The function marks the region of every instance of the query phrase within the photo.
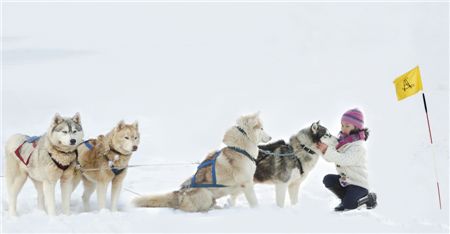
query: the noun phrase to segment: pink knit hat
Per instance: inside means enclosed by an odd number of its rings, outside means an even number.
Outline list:
[[[341,120],[342,123],[348,123],[353,125],[357,128],[359,129],[363,129],[364,124],[364,120],[362,111],[356,108],[354,109],[352,109],[345,112],[342,117]]]

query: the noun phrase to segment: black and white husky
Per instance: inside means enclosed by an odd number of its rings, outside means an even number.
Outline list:
[[[315,122],[311,126],[301,130],[290,138],[289,144],[285,143],[283,139],[273,143],[259,146],[260,150],[257,160],[257,167],[254,176],[255,183],[268,183],[275,184],[276,194],[276,202],[279,207],[283,207],[285,202],[286,192],[289,191],[290,200],[293,206],[298,202],[298,194],[300,185],[315,166],[319,158],[320,152],[316,145],[320,140],[332,144],[336,144],[337,139],[331,135],[325,127],[319,124],[319,122]]]

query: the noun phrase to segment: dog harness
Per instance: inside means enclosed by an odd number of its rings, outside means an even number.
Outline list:
[[[90,150],[94,149],[93,148],[93,145],[88,141],[90,140],[87,140],[82,143],[83,144]]]
[[[26,136],[26,139],[15,151],[16,156],[28,167],[29,161],[34,151],[37,146],[37,142],[40,138],[42,136],[31,136],[33,137]],[[26,161],[20,153],[20,151],[22,147],[25,143],[31,143],[33,148]],[[51,153],[49,151],[48,154],[57,167],[62,170],[64,171],[71,165],[63,165],[61,164],[53,158]],[[76,155],[78,155],[77,152],[78,151],[75,151]]]
[[[192,177],[190,186],[188,187],[195,188],[199,188],[218,187],[226,187],[225,185],[217,184],[216,174],[215,169],[215,163],[217,158],[220,154],[221,151],[216,151],[212,159],[202,162],[197,168],[197,170],[193,177]],[[200,184],[196,183],[196,176],[200,169],[207,167],[210,166],[211,166],[211,170],[212,182],[211,184]]]
[[[49,155],[52,160],[58,168],[64,171],[71,166],[70,165],[70,164],[67,165],[63,165],[61,164],[53,158],[51,153],[49,151],[48,153]],[[76,158],[78,154],[76,150],[75,152],[76,156]]]
[[[115,176],[116,176],[122,173],[126,168],[116,168],[111,162],[110,167],[111,171],[113,172]],[[90,140],[87,140],[82,143],[83,144],[90,150],[93,150],[94,146],[88,141]],[[78,168],[81,168],[81,166],[78,160],[78,153],[77,151],[76,163]],[[121,154],[121,153],[113,149],[110,150],[117,154]],[[112,161],[107,158],[108,157],[104,157],[110,162]]]
[[[37,142],[40,138],[40,136],[31,136],[33,137],[26,136],[26,140],[15,150],[15,154],[19,159],[21,161],[27,166],[32,155],[34,151],[37,146]],[[24,159],[20,153],[20,151],[22,147],[25,143],[31,143],[33,148],[33,149],[26,160]]]
[[[256,164],[256,162],[255,158],[254,158],[246,151],[242,149],[236,147],[230,146],[226,147],[237,152],[241,154],[242,154],[248,158],[254,163]]]
[[[304,173],[304,170],[301,161],[295,154],[293,149],[291,145],[287,144],[282,140],[279,141],[275,143],[282,143],[282,145],[284,145],[288,147],[288,152],[286,153],[274,153],[267,150],[264,150],[259,147],[259,151],[263,153],[261,157],[260,157],[256,160],[256,164],[258,164],[265,159],[270,156],[279,157],[295,157],[298,169],[299,169],[301,175],[305,174]],[[315,154],[315,152],[304,144],[300,144],[300,147],[308,153],[311,154]]]
[[[93,145],[91,144],[90,144],[89,140],[87,140],[83,142],[80,144],[84,144],[89,150],[92,150],[93,149]],[[79,169],[81,168],[81,164],[79,162],[78,157],[79,153],[78,155],[78,149],[74,152],[76,152],[76,168]]]
[[[197,167],[197,171],[191,179],[191,184],[188,186],[191,188],[211,188],[209,187],[215,188],[226,187],[226,185],[218,184],[217,183],[215,164],[217,158],[220,154],[221,151],[216,151],[212,158],[212,159],[204,161]],[[210,166],[211,166],[211,171],[212,183],[208,184],[200,184],[196,183],[196,176],[200,169],[204,168]],[[242,149],[236,147],[230,146],[226,147],[241,154],[245,156],[250,159],[250,160],[256,164],[256,160],[246,151]]]
[[[114,176],[116,176],[122,173],[126,168],[127,167],[122,168],[118,168],[114,167],[113,163],[112,162],[111,160],[110,163],[111,161],[110,166],[111,171],[116,175]],[[110,150],[111,151],[117,154],[118,155],[122,155],[122,153],[118,152],[118,151],[111,147]]]

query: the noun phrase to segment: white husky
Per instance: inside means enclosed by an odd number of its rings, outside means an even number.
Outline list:
[[[55,202],[55,188],[56,182],[60,179],[62,194],[62,208],[64,214],[70,214],[70,196],[72,189],[72,180],[75,164],[73,163],[76,157],[76,149],[84,137],[79,114],[77,113],[71,118],[64,118],[57,114],[54,117],[47,133],[37,138],[31,138],[22,134],[17,134],[10,137],[7,142],[5,148],[5,155],[6,159],[5,170],[6,186],[8,191],[9,215],[16,216],[16,206],[17,196],[29,176],[34,184],[38,194],[38,207],[43,209],[45,205],[48,215],[56,215]]]
[[[258,115],[253,115],[243,116],[237,120],[237,125],[228,129],[224,135],[223,142],[227,146],[221,150],[210,153],[199,167],[197,173],[192,177],[184,182],[179,190],[166,194],[145,196],[137,198],[132,202],[139,207],[169,207],[190,212],[194,212],[207,211],[215,207],[215,200],[221,197],[229,195],[235,197],[242,193],[244,193],[251,207],[257,206],[257,199],[254,191],[253,176],[256,168],[255,159],[258,154],[257,143],[270,141],[271,137],[265,133]]]

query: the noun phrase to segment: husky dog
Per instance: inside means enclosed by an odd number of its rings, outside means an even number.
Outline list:
[[[251,207],[257,206],[257,199],[254,191],[253,176],[256,168],[255,159],[258,154],[257,143],[270,141],[271,137],[265,133],[260,119],[258,114],[243,116],[238,119],[235,126],[228,129],[224,135],[223,142],[226,146],[219,151],[210,153],[198,168],[197,173],[192,177],[184,182],[179,190],[162,195],[153,195],[140,197],[132,201],[138,207],[169,207],[189,212],[196,212],[207,211],[215,207],[215,201],[219,198],[228,195],[237,196],[243,192]]]
[[[60,179],[62,195],[62,209],[64,214],[70,214],[70,196],[72,189],[72,179],[75,165],[72,163],[76,157],[76,147],[81,143],[84,136],[80,120],[80,116],[77,112],[72,118],[64,118],[57,114],[54,117],[47,133],[39,137],[31,137],[21,134],[17,134],[10,137],[5,146],[5,156],[6,158],[5,171],[6,186],[8,191],[9,211],[9,215],[16,216],[16,208],[17,196],[29,176],[33,182],[38,194],[38,207],[44,209],[44,203],[48,215],[56,215],[55,202],[55,188],[56,182]]]
[[[140,135],[137,122],[130,124],[126,124],[121,120],[114,129],[105,136],[101,135],[96,139],[91,139],[85,142],[78,147],[79,156],[77,162],[79,170],[76,171],[74,179],[74,188],[78,185],[81,179],[83,181],[84,191],[82,198],[85,211],[90,211],[89,201],[90,197],[95,190],[97,190],[98,209],[104,209],[106,206],[106,196],[108,184],[112,182],[111,189],[111,211],[117,211],[117,203],[122,185],[124,179],[127,173],[127,167],[132,154],[138,147],[140,139]]]
[[[298,202],[298,194],[300,185],[317,163],[320,153],[319,149],[316,146],[316,142],[323,141],[330,143],[338,140],[331,136],[326,128],[320,125],[319,122],[315,122],[309,127],[302,129],[295,135],[290,138],[289,145],[282,140],[267,145],[259,146],[260,150],[257,160],[257,167],[254,177],[255,183],[270,183],[275,184],[276,194],[276,202],[279,207],[283,207],[285,202],[286,192],[288,189],[292,206]]]

